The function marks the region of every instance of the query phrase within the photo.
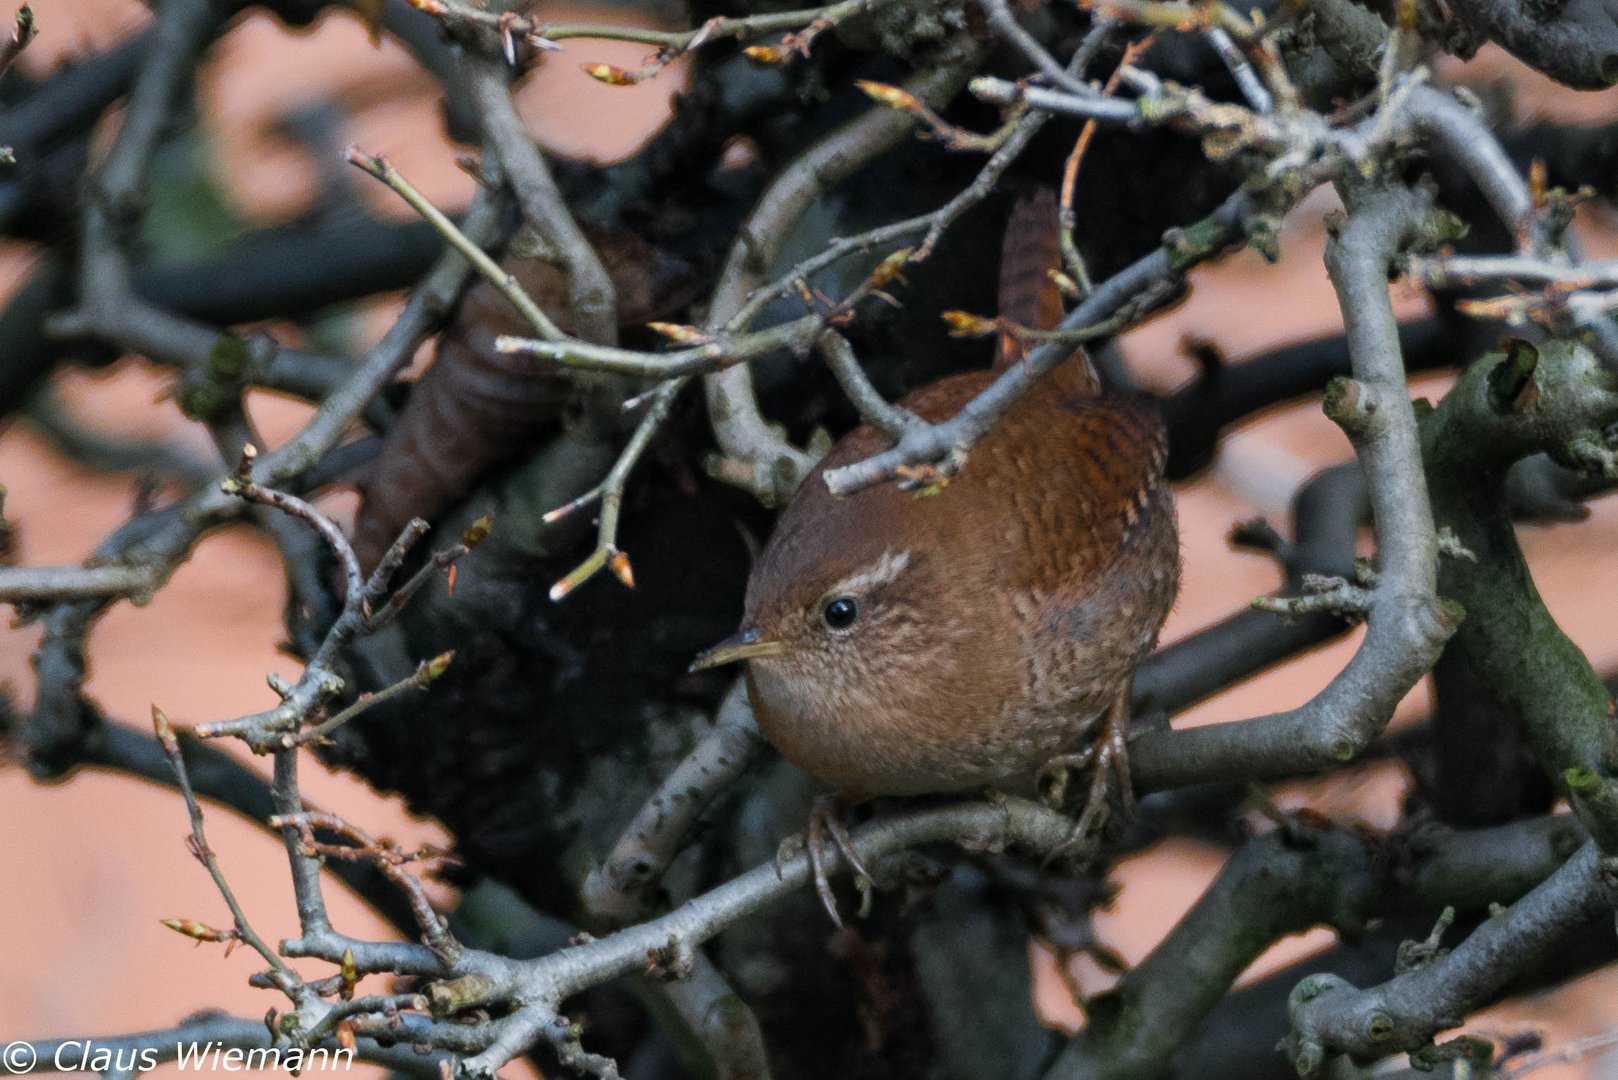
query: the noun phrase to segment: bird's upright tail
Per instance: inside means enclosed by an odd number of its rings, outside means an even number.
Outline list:
[[[1053,190],[1043,187],[1018,199],[1009,218],[1002,245],[998,297],[999,316],[1012,325],[1037,330],[1055,329],[1065,313],[1061,290],[1052,274],[1062,268],[1058,238],[1059,222],[1056,196]],[[1092,396],[1101,392],[1098,375],[1082,347],[1049,374],[1072,396]],[[1003,333],[998,341],[995,368],[999,370],[1021,360],[1036,343],[1018,338],[1015,333]]]

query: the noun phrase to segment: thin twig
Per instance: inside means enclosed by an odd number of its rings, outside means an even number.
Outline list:
[[[494,348],[499,352],[543,358],[565,366],[625,375],[667,379],[717,371],[780,351],[807,347],[823,318],[807,316],[760,331],[741,335],[719,334],[700,344],[662,354],[587,343],[573,339],[539,340],[500,334],[494,341]]]
[[[251,480],[255,452],[249,444],[236,474],[220,483],[224,492],[285,511],[309,523],[333,552],[345,570],[347,585],[341,611],[295,684],[278,688],[283,701],[276,707],[250,715],[198,725],[195,732],[203,738],[240,737],[257,750],[288,749],[319,738],[374,705],[412,689],[423,687],[443,673],[453,654],[447,652],[423,663],[412,676],[356,702],[311,732],[299,732],[345,685],[334,667],[339,657],[356,638],[377,632],[395,618],[411,597],[441,569],[453,574],[456,561],[474,548],[488,534],[492,519],[480,518],[465,530],[459,544],[437,554],[385,602],[381,594],[412,543],[424,533],[426,527],[416,520],[408,523],[368,581],[363,575],[355,551],[340,528],[311,504],[286,493],[262,487]]]
[[[412,675],[373,693],[363,693],[351,704],[328,719],[301,734],[298,742],[305,744],[314,744],[326,739],[332,732],[362,713],[413,690],[425,689],[446,670],[454,655],[452,650],[420,664]]]
[[[1269,113],[1273,107],[1273,98],[1227,31],[1222,27],[1215,26],[1206,31],[1206,37],[1231,73],[1243,95],[1258,113]]]
[[[1098,121],[1093,118],[1086,121],[1064,164],[1058,202],[1058,243],[1064,265],[1073,279],[1079,297],[1087,296],[1093,287],[1087,266],[1076,244],[1077,211],[1074,199],[1079,169],[1098,128]],[[1158,33],[1154,31],[1144,38],[1127,46],[1122,57],[1102,88],[1101,95],[1108,98],[1114,94],[1126,69],[1155,42]],[[1090,36],[1108,33],[1115,26],[1115,22],[1099,21]]]
[[[364,633],[373,634],[391,624],[412,598],[439,573],[447,573],[447,588],[453,589],[455,568],[458,561],[477,547],[493,527],[493,515],[486,515],[475,520],[464,530],[458,543],[446,549],[438,551],[403,584],[379,604],[375,603],[387,583],[386,576],[381,573],[386,559],[373,574],[368,593],[372,601],[372,613],[365,619]],[[415,532],[417,523],[413,522],[395,543],[396,549]]]
[[[897,439],[911,426],[921,422],[919,417],[900,406],[890,403],[880,395],[867,377],[846,338],[830,329],[822,332],[816,342],[817,350],[833,373],[839,385],[864,420],[889,437]]]
[[[216,858],[207,841],[202,812],[193,790],[178,741],[164,713],[154,705],[152,709],[154,730],[174,772],[189,815],[191,831],[189,839],[190,850],[207,871],[232,914],[234,935],[253,949],[271,966],[282,989],[296,1000],[303,992],[303,980],[254,931],[219,866]]]
[[[653,393],[650,404],[633,434],[606,477],[591,491],[546,516],[547,522],[556,520],[566,513],[595,501],[600,501],[597,545],[590,555],[576,568],[553,585],[549,593],[551,601],[560,601],[603,568],[609,568],[623,585],[633,587],[633,572],[628,556],[617,548],[617,531],[624,486],[631,471],[668,415],[685,379],[679,378],[664,383]]]
[[[458,227],[402,176],[385,156],[367,154],[352,145],[346,153],[349,162],[388,186],[428,222],[489,281],[495,286],[530,323],[541,337],[550,340],[565,340],[566,336],[521,286],[515,277],[464,235]]]
[[[1078,95],[990,77],[979,77],[972,80],[971,89],[974,95],[987,103],[1004,106],[1023,104],[1049,112],[1126,124],[1144,120],[1139,102],[1090,94]]]
[[[260,486],[251,479],[251,468],[259,453],[251,443],[242,446],[242,459],[235,475],[222,480],[219,488],[227,494],[236,496],[246,501],[274,508],[304,521],[319,534],[338,559],[343,571],[346,584],[346,595],[351,601],[366,594],[366,579],[341,527],[334,522],[311,503],[292,494]]]
[[[405,869],[406,864],[418,856],[407,855],[389,842],[372,837],[364,830],[333,814],[306,811],[298,814],[278,815],[269,821],[273,828],[295,827],[299,831],[302,848],[306,856],[370,861],[407,896],[427,944],[447,964],[453,964],[461,954],[462,946],[449,931],[447,921],[435,912],[419,880]],[[348,844],[323,843],[314,836],[317,828],[338,834],[352,843]]]
[[[986,0],[983,6],[991,25],[1023,55],[1051,83],[1076,95],[1094,94],[1094,89],[1077,77],[1082,73],[1064,69],[1040,43],[1016,21],[1007,0]]]
[[[1373,590],[1335,578],[1316,578],[1306,574],[1304,581],[1304,593],[1294,596],[1257,597],[1250,603],[1254,609],[1292,616],[1324,611],[1360,619],[1370,608],[1374,598]]]
[[[1569,292],[1599,288],[1618,288],[1618,260],[1593,260],[1574,264],[1528,255],[1449,255],[1410,258],[1405,264],[1411,278],[1429,287],[1469,286],[1481,284],[1511,284],[1536,287],[1551,287]]]

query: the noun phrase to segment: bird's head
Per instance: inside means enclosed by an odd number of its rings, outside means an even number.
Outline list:
[[[894,700],[905,676],[924,679],[930,649],[928,625],[937,619],[925,559],[908,549],[882,549],[865,558],[827,557],[806,560],[797,544],[771,542],[750,577],[742,629],[697,658],[693,670],[746,660],[755,693],[754,710],[783,717],[877,708]]]

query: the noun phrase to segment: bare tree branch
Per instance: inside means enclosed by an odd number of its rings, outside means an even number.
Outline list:
[[[1580,0],[1543,10],[1521,0],[1458,0],[1454,9],[1461,22],[1497,41],[1518,58],[1562,83],[1578,89],[1603,89],[1618,81],[1618,25],[1604,4]],[[1541,10],[1555,11],[1549,18],[1541,14]]]
[[[652,894],[696,818],[706,809],[708,802],[744,770],[760,737],[747,702],[744,682],[737,680],[714,718],[714,725],[638,811],[601,864],[592,869],[581,889],[581,898],[594,917],[613,925],[624,925],[647,911]]]
[[[1593,843],[1587,843],[1546,881],[1508,909],[1486,921],[1450,951],[1382,985],[1361,992],[1337,977],[1318,976],[1303,980],[1293,992],[1290,1005],[1293,1032],[1290,1053],[1301,1077],[1318,1076],[1332,1054],[1348,1054],[1364,1058],[1429,1048],[1436,1033],[1459,1026],[1466,1014],[1570,931],[1618,907],[1618,892]]]
[[[912,131],[912,119],[904,112],[876,107],[819,141],[777,175],[756,205],[731,249],[709,305],[708,327],[722,327],[743,308],[750,293],[760,287],[798,218],[829,189],[902,141]],[[749,477],[747,486],[768,502],[784,501],[798,485],[812,463],[809,456],[787,444],[769,428],[759,413],[750,370],[737,366],[704,378],[711,423],[722,454],[743,466]],[[940,105],[954,95],[967,81],[979,57],[975,44],[955,42],[955,55],[947,55],[917,74],[905,87],[906,92],[928,105]]]
[[[537,232],[569,279],[573,324],[584,340],[611,346],[617,339],[617,300],[614,286],[596,251],[574,221],[546,161],[514,106],[503,68],[492,58],[467,54],[464,65],[467,87],[484,128],[484,136],[512,187],[526,223]]]
[[[1399,250],[1425,237],[1432,241],[1429,192],[1394,187],[1346,191],[1351,213],[1328,251],[1328,267],[1342,307],[1355,379],[1337,381],[1328,391],[1326,409],[1353,441],[1369,485],[1377,532],[1379,578],[1367,617],[1369,631],[1358,653],[1327,687],[1299,709],[1234,724],[1213,725],[1187,731],[1146,733],[1131,743],[1132,773],[1144,790],[1217,778],[1255,777],[1303,771],[1353,759],[1384,728],[1400,698],[1429,670],[1461,616],[1436,596],[1437,544],[1418,444],[1415,418],[1407,397],[1397,327],[1388,297],[1387,272]]]

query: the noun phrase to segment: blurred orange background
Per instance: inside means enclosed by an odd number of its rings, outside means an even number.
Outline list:
[[[225,959],[217,946],[194,947],[157,922],[170,916],[228,923],[213,885],[184,849],[185,807],[172,791],[85,769],[63,784],[38,785],[17,766],[0,767],[0,845],[12,883],[0,895],[0,1039],[101,1035],[169,1026],[203,1007],[260,1016],[277,996],[246,987],[257,958],[244,949]],[[276,133],[277,122],[298,106],[327,99],[345,104],[352,142],[388,157],[438,205],[463,206],[472,189],[438,123],[437,86],[397,44],[372,45],[357,19],[334,13],[297,33],[260,14],[241,21],[209,55],[199,83],[208,150],[238,214],[257,225],[290,219],[311,206],[315,171],[302,150]],[[282,573],[265,537],[234,527],[211,534],[148,607],[116,606],[91,632],[89,692],[112,717],[142,725],[154,702],[183,725],[259,710],[274,701],[263,677],[293,663],[272,648],[282,635]],[[1293,492],[1314,471],[1351,456],[1342,434],[1311,403],[1267,415],[1229,436],[1216,467],[1177,492],[1185,563],[1184,588],[1163,637],[1169,643],[1237,609],[1279,583],[1270,561],[1230,550],[1225,538],[1232,524],[1261,514],[1283,524]],[[1289,218],[1277,267],[1248,252],[1195,273],[1191,301],[1123,339],[1127,358],[1155,388],[1169,388],[1192,374],[1179,343],[1188,332],[1214,341],[1236,361],[1270,346],[1335,331],[1340,323],[1321,259],[1329,198],[1315,198]],[[608,160],[627,155],[661,123],[682,76],[678,67],[635,89],[605,87],[577,71],[583,61],[638,65],[644,45],[573,40],[520,90],[520,106],[542,143],[556,153]],[[0,477],[24,565],[78,561],[131,510],[134,483],[74,465],[24,422],[0,431]],[[1551,610],[1603,673],[1618,667],[1611,617],[1618,590],[1618,550],[1618,500],[1603,500],[1582,525],[1523,529],[1528,557]],[[1176,840],[1125,861],[1116,872],[1123,891],[1097,924],[1103,939],[1132,961],[1142,958],[1203,890],[1220,864],[1219,850]],[[169,400],[157,400],[169,376],[132,358],[99,373],[70,372],[57,384],[76,421],[106,433],[168,439],[206,457],[211,445]],[[279,841],[217,807],[208,815],[209,838],[259,933],[272,941],[296,930],[291,894]],[[1618,1025],[1618,973],[1597,973],[1572,986],[1475,1017],[1474,1030],[1542,1029],[1551,1045]],[[134,0],[51,0],[36,7],[43,32],[23,60],[34,74],[118,40],[149,17]],[[1298,705],[1318,690],[1353,652],[1351,637],[1203,704],[1176,723],[1232,719]],[[447,840],[442,830],[348,777],[323,773],[309,758],[304,787],[308,800],[406,844]],[[1511,78],[1520,116],[1612,122],[1618,93],[1576,94],[1553,87],[1498,53],[1443,73],[1467,81]],[[1391,826],[1405,779],[1396,765],[1359,770],[1352,783],[1283,790],[1282,805],[1310,804],[1332,815]],[[0,675],[26,708],[34,691],[28,662],[38,630],[12,628],[0,635]],[[273,443],[296,430],[308,407],[259,393],[251,401],[252,416]],[[1056,1024],[1082,1022],[1047,956],[1036,953],[1041,1005]],[[382,921],[333,882],[332,917],[354,935],[389,935]],[[1603,205],[1584,206],[1578,228],[1592,254],[1618,254],[1618,228]],[[1332,940],[1323,929],[1280,943],[1248,972],[1248,979]],[[30,262],[28,250],[0,246],[0,289],[10,291]],[[1618,1075],[1618,1063],[1580,1062],[1535,1073],[1544,1077]],[[374,339],[398,308],[396,297],[367,305],[362,330]],[[632,11],[574,6],[545,13],[593,21],[626,21]],[[376,212],[403,218],[411,211],[368,180],[363,193]],[[1099,970],[1081,960],[1077,976],[1087,993],[1107,985]],[[1401,316],[1420,312],[1422,298],[1396,288]],[[1427,710],[1424,690],[1400,708],[1405,721]],[[1412,390],[1436,398],[1446,384],[1423,378]]]

